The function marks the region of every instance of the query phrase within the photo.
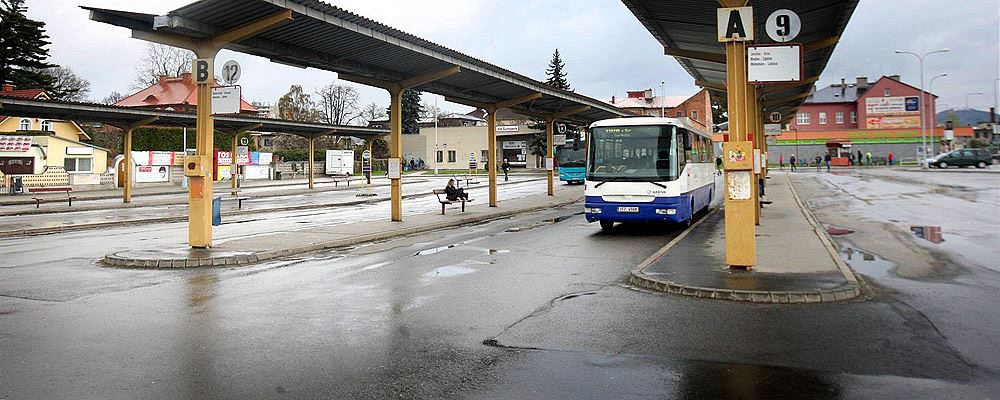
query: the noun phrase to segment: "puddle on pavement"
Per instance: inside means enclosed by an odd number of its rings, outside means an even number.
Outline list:
[[[885,277],[889,275],[889,270],[896,266],[893,262],[883,259],[874,254],[859,250],[845,245],[840,251],[840,255],[850,267],[859,273],[872,277]]]
[[[427,255],[434,254],[456,247],[455,243],[450,245],[437,247],[416,252],[414,255],[415,256]]]
[[[554,218],[544,220],[543,222],[552,223],[556,223],[564,221],[579,215],[583,215],[585,213],[583,212],[579,212],[568,215],[562,216],[561,216]]]
[[[439,267],[423,275],[425,277],[452,277],[472,273],[476,271],[474,269],[458,265],[454,265],[448,266]]]
[[[940,226],[911,226],[910,230],[916,237],[924,239],[930,242],[935,244],[939,244],[945,241],[942,234]]]

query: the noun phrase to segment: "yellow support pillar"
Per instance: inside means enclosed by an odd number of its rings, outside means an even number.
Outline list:
[[[547,118],[545,122],[546,128],[546,156],[545,165],[547,172],[547,192],[548,196],[554,196],[554,168],[549,169],[549,164],[551,161],[554,165],[554,142],[553,138],[554,122],[554,118]]]
[[[308,185],[309,189],[314,189],[314,177],[315,155],[315,137],[310,137],[308,144]]]
[[[132,138],[133,128],[128,126],[125,133],[123,151],[124,156],[123,161],[124,168],[121,170],[124,176],[124,180],[123,203],[131,203],[132,199],[132,157],[131,153],[132,147]]]
[[[728,142],[724,144],[725,180],[726,184],[725,211],[725,258],[728,266],[740,268],[752,268],[756,262],[756,249],[754,215],[756,205],[752,193],[756,185],[752,168],[752,147],[749,143],[750,120],[747,99],[748,94],[746,56],[746,44],[742,42],[726,42],[728,111],[729,116],[730,136]],[[730,190],[730,183],[751,186],[735,193]],[[750,158],[751,163],[744,162]]]
[[[389,88],[390,96],[390,158],[401,158],[402,150],[402,99],[404,91],[403,87],[397,86]],[[391,178],[391,221],[402,221],[402,206],[401,179],[397,178]]]
[[[212,244],[212,216],[213,182],[212,172],[205,167],[200,176],[189,176],[189,243],[191,247],[200,248],[209,248]],[[203,82],[199,82],[196,87],[198,103],[196,114],[197,125],[196,134],[196,157],[205,165],[211,165],[212,153],[214,146],[214,122],[211,105],[211,79]],[[212,51],[209,58],[204,54],[199,54],[200,59],[194,62],[207,61],[207,71],[214,74],[214,57],[217,51]]]
[[[759,103],[757,95],[757,89],[756,85],[750,84],[747,88],[747,93],[746,98],[748,127],[749,131],[748,135],[752,141],[755,154],[762,153],[761,142],[762,132],[760,126],[760,120]],[[754,225],[760,225],[760,180],[763,177],[757,173],[759,160],[753,156],[753,169],[751,173],[754,207]]]
[[[496,153],[496,115],[497,109],[494,105],[486,109],[487,113],[488,139],[488,160],[484,160],[487,164],[489,184],[489,207],[497,207],[497,167],[498,165]]]
[[[231,140],[231,163],[230,167],[231,179],[231,194],[235,195],[237,194],[238,174],[237,151],[239,132],[235,132]]]

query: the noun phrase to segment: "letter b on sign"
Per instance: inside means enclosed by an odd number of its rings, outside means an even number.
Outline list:
[[[212,59],[195,59],[193,62],[193,74],[195,78],[195,82],[199,84],[206,83],[211,83],[212,77]]]

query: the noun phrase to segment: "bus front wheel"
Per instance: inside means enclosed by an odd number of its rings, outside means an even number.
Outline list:
[[[600,226],[603,231],[609,231],[613,229],[614,223],[613,221],[603,220],[599,220]]]

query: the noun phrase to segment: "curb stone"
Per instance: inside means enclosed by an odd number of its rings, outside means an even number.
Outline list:
[[[242,255],[192,259],[136,259],[119,256],[117,252],[110,254],[99,260],[109,267],[137,269],[184,269],[209,266],[214,267],[223,267],[244,266],[270,260],[294,255],[298,255],[409,235],[502,218],[521,213],[533,212],[545,209],[563,206],[579,202],[584,196],[575,196],[570,199],[555,203],[550,203],[519,209],[506,210],[495,214],[467,217],[425,225],[368,234],[351,238],[317,243],[304,246],[271,250]]]

